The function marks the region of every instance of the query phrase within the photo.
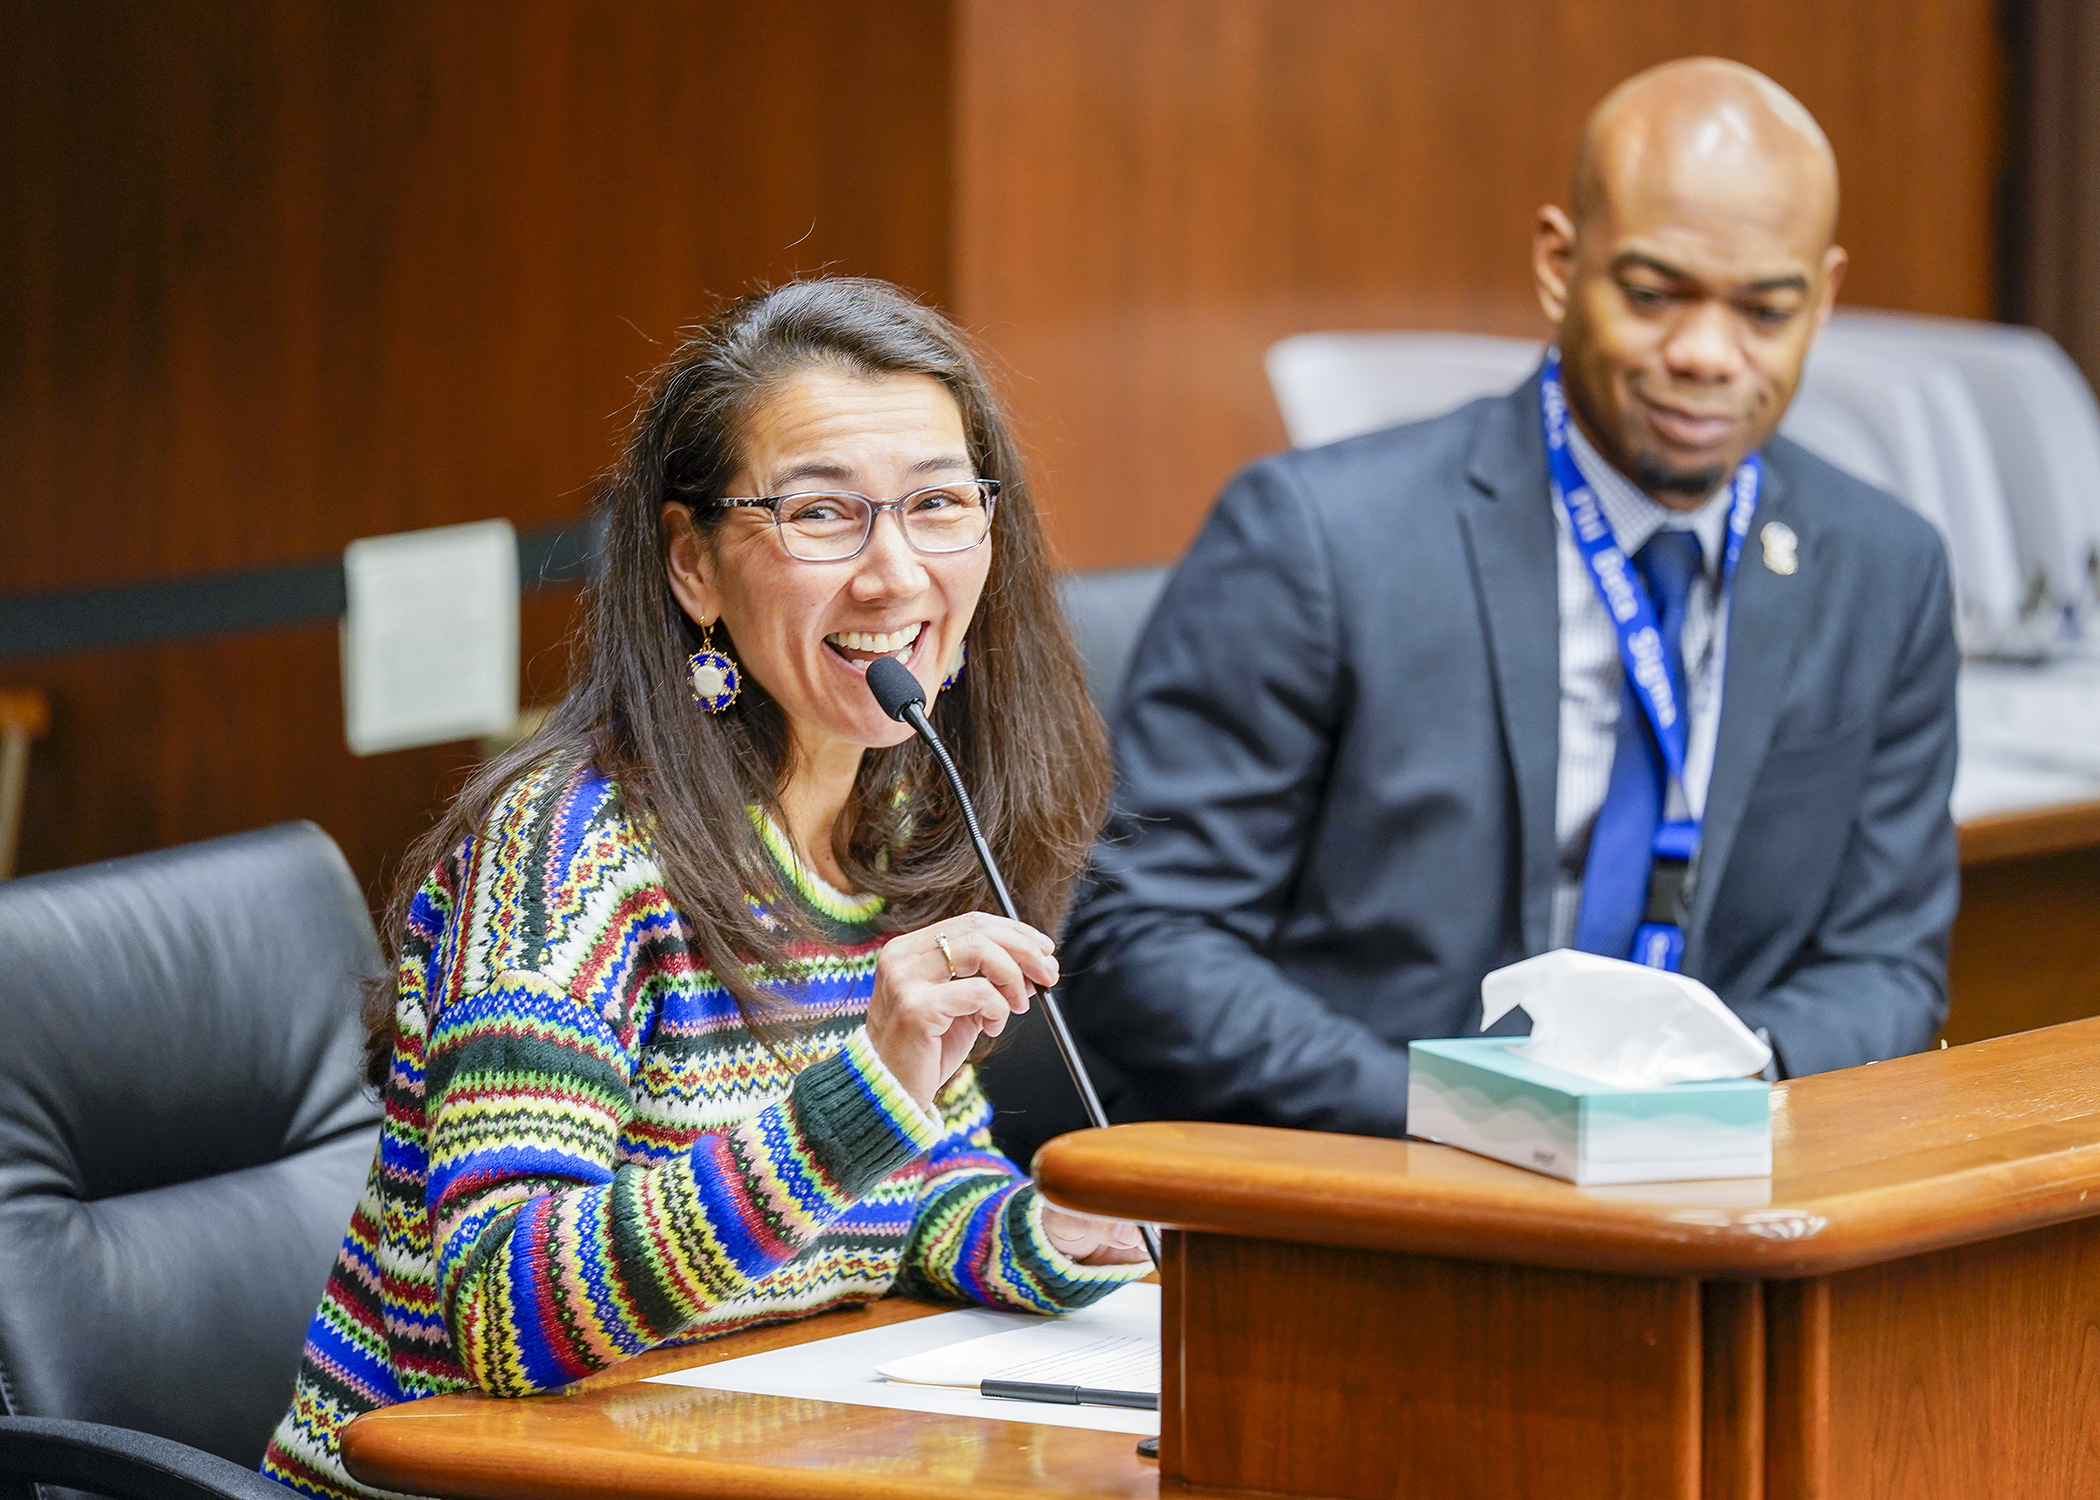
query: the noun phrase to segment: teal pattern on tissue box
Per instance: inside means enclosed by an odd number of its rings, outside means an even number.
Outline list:
[[[1525,1038],[1487,1037],[1410,1043],[1409,1134],[1461,1148],[1583,1185],[1770,1176],[1772,1168],[1770,1085],[1761,1079],[1732,1079],[1642,1088],[1619,1087],[1536,1063],[1520,1053]]]

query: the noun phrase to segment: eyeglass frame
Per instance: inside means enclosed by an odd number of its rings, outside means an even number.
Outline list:
[[[919,487],[895,499],[880,501],[859,492],[837,489],[800,491],[769,497],[720,497],[710,503],[717,508],[758,508],[770,512],[783,551],[794,561],[816,564],[852,561],[862,555],[872,540],[875,525],[884,511],[895,512],[906,543],[919,555],[933,557],[959,556],[978,547],[988,541],[1002,482],[996,479],[974,478],[966,481],[951,480]],[[868,520],[859,544],[852,552],[829,558],[807,558],[795,553],[787,541],[778,507],[791,501],[818,497],[854,498],[869,507]],[[915,498],[931,492],[950,489],[966,483],[982,488],[986,520],[985,533],[966,546],[948,549],[927,549],[914,539],[901,508]]]

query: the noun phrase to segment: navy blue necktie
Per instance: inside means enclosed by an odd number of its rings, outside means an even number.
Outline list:
[[[1613,763],[1605,799],[1597,816],[1588,852],[1575,935],[1575,948],[1617,958],[1628,958],[1647,906],[1654,841],[1663,819],[1668,773],[1656,736],[1622,669],[1622,689]],[[1682,633],[1689,592],[1701,572],[1702,548],[1696,533],[1684,529],[1658,531],[1633,558],[1656,610],[1675,699],[1682,713],[1688,710],[1682,650]]]

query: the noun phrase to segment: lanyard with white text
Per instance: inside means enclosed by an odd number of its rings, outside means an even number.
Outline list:
[[[1685,686],[1669,668],[1655,611],[1644,583],[1619,546],[1597,498],[1574,459],[1567,433],[1568,414],[1557,349],[1549,349],[1541,378],[1541,407],[1552,490],[1614,627],[1627,677],[1661,747],[1670,781],[1682,786],[1688,750]],[[1757,504],[1762,478],[1761,459],[1753,452],[1734,473],[1721,572],[1721,592],[1726,596]],[[1653,912],[1636,938],[1634,957],[1654,967],[1676,968],[1683,940],[1674,923],[1658,923]],[[1653,851],[1660,860],[1687,862],[1697,853],[1701,826],[1696,818],[1660,824]]]

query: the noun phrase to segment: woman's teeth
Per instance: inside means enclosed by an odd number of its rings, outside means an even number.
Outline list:
[[[873,655],[889,655],[902,652],[913,644],[921,632],[922,626],[915,623],[901,630],[887,633],[855,631],[833,633],[825,638],[829,644],[844,651],[864,652]]]

